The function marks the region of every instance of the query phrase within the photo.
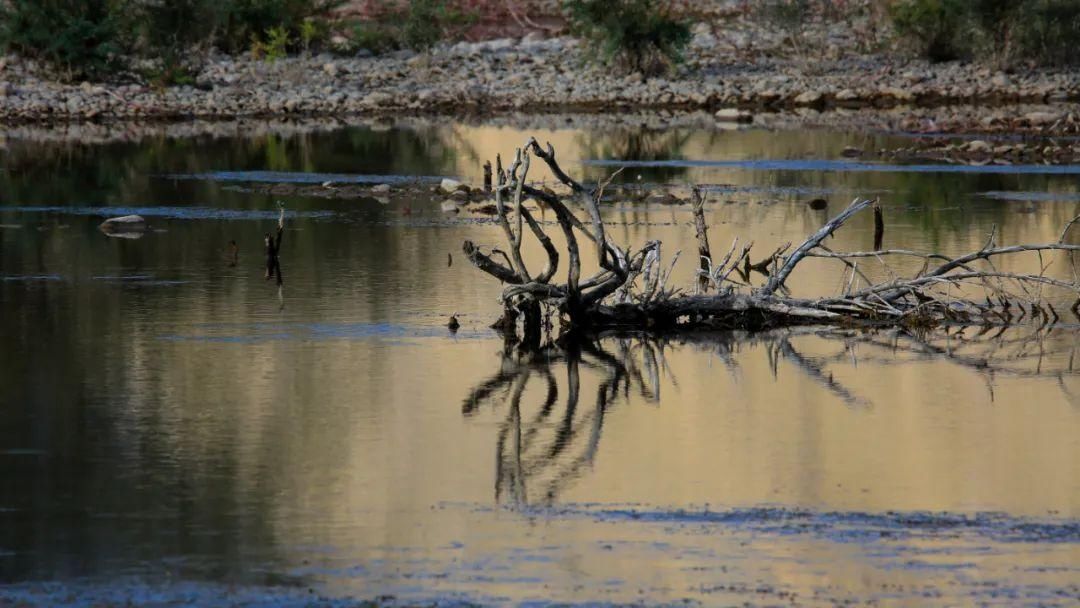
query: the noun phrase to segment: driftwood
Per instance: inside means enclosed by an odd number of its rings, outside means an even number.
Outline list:
[[[701,268],[697,293],[687,295],[666,285],[674,262],[662,263],[660,241],[650,241],[634,251],[609,240],[598,206],[608,182],[589,188],[568,176],[556,161],[554,149],[529,139],[506,171],[497,159],[495,175],[496,219],[505,236],[508,253],[494,248],[489,254],[468,240],[463,245],[465,255],[473,265],[506,285],[500,297],[506,311],[500,327],[513,326],[513,319],[524,317],[525,347],[539,347],[543,305],[559,311],[563,332],[596,331],[615,328],[659,330],[725,328],[752,329],[817,324],[915,327],[945,323],[964,325],[1008,325],[1033,316],[1047,323],[1059,320],[1059,313],[1043,295],[1043,288],[1054,288],[1080,295],[1080,275],[1076,272],[1074,256],[1080,246],[1066,243],[1066,235],[1077,219],[1067,224],[1058,242],[1029,245],[998,246],[995,232],[980,250],[959,257],[897,249],[879,250],[885,224],[879,211],[875,218],[875,251],[835,252],[822,243],[857,213],[875,205],[877,201],[858,198],[799,245],[780,247],[757,263],[751,261],[752,242],[740,247],[738,238],[718,261],[710,253],[700,202],[695,205]],[[786,286],[801,262],[810,257],[831,258],[843,263],[850,275],[841,295],[813,299],[792,297]],[[1001,272],[994,264],[994,259],[1025,252],[1064,252],[1073,268],[1073,281],[1047,277],[1044,263],[1039,274]],[[904,278],[890,270],[891,280],[874,283],[857,267],[860,258],[872,258],[884,265],[889,256],[915,256],[925,259],[922,271]],[[565,282],[553,282],[563,257],[524,203],[529,197],[552,212],[566,243]],[[571,194],[564,198],[526,183],[533,156],[544,162]],[[526,266],[521,251],[527,228],[546,251],[547,263],[539,273]],[[580,246],[593,246],[600,266],[591,276],[583,276]],[[751,285],[751,271],[767,276],[762,286]],[[574,211],[584,211],[584,221]]]

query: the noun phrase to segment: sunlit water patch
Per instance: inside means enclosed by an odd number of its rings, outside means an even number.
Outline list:
[[[1050,192],[1016,191],[989,191],[978,193],[978,196],[993,199],[1008,201],[1033,202],[1075,202],[1080,201],[1080,193],[1076,192]]]
[[[432,183],[438,183],[445,176],[413,175],[379,175],[277,171],[214,171],[205,173],[185,174],[173,174],[161,175],[163,179],[180,180],[197,180],[227,182],[273,183],[288,184],[322,184],[328,182],[339,184],[394,184],[398,185]]]
[[[279,216],[278,210],[234,209],[197,206],[187,207],[165,206],[0,206],[0,213],[8,212],[28,214],[41,214],[104,217],[113,217],[131,215],[139,215],[144,217],[183,220],[225,220],[230,221],[253,220],[277,220]],[[327,210],[290,210],[286,210],[286,218],[299,219],[329,219],[336,216],[338,212]]]
[[[383,323],[302,323],[208,324],[198,327],[203,332],[181,335],[162,335],[160,339],[175,342],[194,341],[245,344],[251,344],[272,341],[376,340],[387,341],[403,341],[434,338],[474,339],[479,338],[490,338],[490,332],[467,330],[450,333],[444,322],[442,327],[427,325],[406,325]]]
[[[959,254],[981,249],[993,230],[1000,245],[1056,241],[1077,209],[1075,174],[834,162],[848,145],[871,151],[903,144],[860,132],[552,127],[544,132],[440,120],[437,124],[288,135],[178,140],[99,146],[10,140],[0,152],[0,220],[0,254],[0,345],[6,353],[0,383],[0,604],[57,605],[153,601],[207,605],[288,605],[308,596],[326,605],[392,594],[399,603],[471,601],[483,604],[833,604],[1076,605],[1080,362],[1072,296],[1057,305],[1058,323],[1027,322],[1011,331],[797,331],[669,337],[611,336],[531,358],[488,327],[501,315],[503,285],[478,271],[462,256],[463,241],[505,250],[503,230],[478,212],[444,215],[429,188],[436,176],[456,175],[479,187],[485,161],[510,156],[531,135],[552,142],[565,169],[591,184],[612,172],[587,160],[608,157],[640,163],[617,177],[611,191],[663,184],[678,192],[680,205],[619,200],[603,207],[609,238],[621,247],[662,240],[664,267],[681,250],[667,286],[692,292],[699,261],[687,197],[694,184],[715,190],[704,210],[714,255],[754,240],[753,259],[804,238],[857,195],[881,196],[886,247]],[[787,284],[796,295],[838,294],[851,280],[843,265],[818,259],[803,262]],[[97,229],[102,217],[141,214],[159,231],[137,240],[109,239]],[[873,246],[873,217],[855,217],[827,241],[834,251],[864,251]],[[277,221],[277,199],[289,210],[279,261],[284,284],[266,280],[265,234]],[[324,182],[406,185],[383,200],[319,197]],[[1073,279],[1065,255],[1032,256],[1001,264],[1001,270]],[[924,260],[864,261],[858,269],[876,279],[919,272]],[[1058,203],[1022,205],[978,193],[1037,193]],[[521,257],[534,273],[548,261],[541,247],[527,235]],[[595,271],[594,249],[582,238],[583,277]],[[550,212],[540,214],[555,242],[563,238]],[[534,162],[529,176],[551,183],[543,163]],[[826,198],[826,210],[796,203],[809,198]],[[446,326],[452,314],[462,323],[455,335]]]
[[[614,168],[694,168],[789,172],[884,173],[1006,174],[1041,175],[1080,175],[1080,165],[1034,165],[1012,164],[1008,165],[990,164],[983,165],[965,164],[897,164],[831,160],[770,160],[766,159],[729,161],[719,160],[650,160],[644,161],[605,159],[588,159],[581,162],[588,166]]]

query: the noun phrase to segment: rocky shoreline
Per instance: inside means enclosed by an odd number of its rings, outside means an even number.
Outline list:
[[[271,62],[244,57],[212,56],[191,86],[156,88],[143,84],[60,83],[36,63],[11,56],[0,59],[0,124],[53,123],[123,120],[168,120],[311,117],[337,118],[416,114],[495,114],[511,112],[607,112],[627,110],[727,111],[719,118],[736,117],[735,108],[759,112],[803,109],[822,111],[859,108],[892,108],[909,113],[961,104],[988,110],[1019,103],[1058,104],[1080,101],[1080,71],[1042,70],[1011,74],[968,63],[931,64],[888,53],[856,53],[843,44],[853,26],[841,24],[821,29],[797,53],[785,46],[783,34],[739,23],[718,27],[699,22],[685,62],[668,78],[642,78],[586,62],[588,51],[574,38],[537,35],[444,45],[422,53],[402,51],[387,56],[341,57],[328,54],[288,58]]]

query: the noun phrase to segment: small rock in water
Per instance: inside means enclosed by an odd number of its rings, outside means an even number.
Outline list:
[[[729,122],[747,123],[752,122],[753,116],[750,112],[736,108],[725,108],[715,112],[715,118],[720,121]]]
[[[466,187],[461,182],[450,178],[445,178],[440,182],[439,190],[443,193],[448,195],[464,187]]]
[[[377,194],[385,194],[391,192],[391,186],[388,184],[379,184],[371,188],[371,192]]]
[[[652,192],[646,199],[646,204],[672,205],[676,205],[684,203],[684,201],[676,196],[669,192]]]
[[[827,209],[828,203],[825,199],[821,198],[810,200],[807,204],[811,209],[816,210],[822,210]]]
[[[846,146],[841,153],[843,157],[853,158],[862,156],[863,152],[862,150],[856,147],[850,146]]]
[[[460,209],[456,201],[451,200],[447,200],[442,202],[441,206],[441,210],[446,213],[459,213]]]
[[[144,218],[138,215],[129,215],[107,219],[98,227],[105,232],[126,232],[145,231],[147,228],[147,224]]]

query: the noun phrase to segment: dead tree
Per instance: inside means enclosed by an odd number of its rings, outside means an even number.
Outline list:
[[[267,281],[272,278],[276,278],[276,283],[280,288],[283,284],[283,280],[280,263],[279,255],[282,242],[284,229],[285,211],[284,205],[279,203],[280,211],[276,233],[273,237],[269,232],[264,235],[264,240],[266,256],[266,269],[264,277]]]
[[[541,306],[551,306],[561,314],[563,332],[597,331],[610,328],[665,330],[703,328],[759,329],[810,324],[855,324],[911,327],[949,323],[965,325],[1008,325],[1030,315],[1056,321],[1058,313],[1041,293],[1044,286],[1080,294],[1080,279],[1073,257],[1080,247],[1065,242],[1071,221],[1057,242],[1032,245],[998,246],[994,233],[980,250],[959,257],[897,249],[836,253],[822,243],[854,215],[875,204],[874,200],[858,199],[796,247],[782,246],[757,263],[751,261],[752,242],[741,247],[738,238],[720,259],[704,256],[699,276],[710,290],[688,296],[666,285],[674,262],[662,263],[660,241],[649,241],[636,250],[615,244],[608,238],[598,204],[609,181],[590,188],[568,176],[556,161],[554,149],[530,138],[506,171],[498,159],[495,178],[496,219],[506,238],[508,253],[494,248],[487,254],[469,240],[462,247],[469,262],[506,285],[500,297],[506,311],[500,326],[513,328],[513,320],[524,315],[525,346],[538,347],[541,330]],[[801,261],[811,257],[832,258],[842,262],[850,274],[841,295],[814,299],[792,297],[786,286]],[[1039,274],[1001,272],[994,264],[995,259],[1024,252],[1065,252],[1074,268],[1072,282],[1046,276],[1046,264]],[[873,283],[858,267],[859,260],[869,257],[881,263],[894,256],[915,256],[925,260],[923,269],[914,275]],[[554,282],[562,256],[524,203],[530,198],[554,212],[556,223],[566,242],[565,282]],[[532,156],[541,159],[571,194],[565,198],[527,184]],[[527,229],[546,251],[547,263],[539,272],[527,267],[521,253]],[[593,246],[600,266],[592,275],[583,276],[580,246]],[[767,276],[763,285],[753,287],[748,278],[752,270]],[[704,254],[707,240],[699,239]],[[584,211],[585,220],[574,212]]]

